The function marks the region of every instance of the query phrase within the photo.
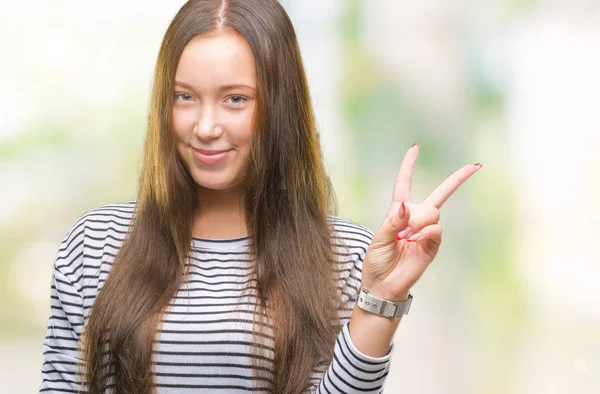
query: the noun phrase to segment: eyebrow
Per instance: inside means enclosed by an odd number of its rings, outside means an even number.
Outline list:
[[[219,91],[224,91],[236,89],[241,88],[245,88],[253,90],[257,90],[255,88],[245,84],[227,84],[229,85],[224,85],[220,87],[219,86]],[[175,81],[175,85],[182,87],[187,89],[194,90],[194,87],[189,84],[186,83],[181,81]]]

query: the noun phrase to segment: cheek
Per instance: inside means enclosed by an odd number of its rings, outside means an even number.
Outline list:
[[[242,143],[246,144],[250,144],[252,140],[253,130],[253,126],[250,124],[245,124],[240,126],[239,131],[239,138]]]
[[[246,145],[250,143],[252,139],[253,131],[254,133],[253,117],[253,113],[244,113],[239,116],[230,118],[226,126],[229,131],[230,129],[230,136],[234,143],[241,147]]]
[[[172,129],[174,134],[179,138],[181,138],[186,135],[186,130],[188,130],[193,123],[191,119],[190,115],[184,112],[174,110],[172,120]]]

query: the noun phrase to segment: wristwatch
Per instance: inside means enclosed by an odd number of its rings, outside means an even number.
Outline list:
[[[409,294],[407,299],[403,301],[395,302],[375,297],[362,287],[356,304],[362,309],[374,314],[386,317],[393,318],[400,317],[408,313],[413,298],[411,294]]]

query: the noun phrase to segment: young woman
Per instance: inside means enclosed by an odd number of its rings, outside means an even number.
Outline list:
[[[469,164],[444,181],[422,204],[411,203],[411,178],[418,154],[418,143],[408,150],[401,164],[389,212],[377,233],[336,215],[334,195],[324,168],[304,70],[294,30],[286,13],[276,0],[191,0],[181,8],[166,32],[157,61],[138,198],[133,202],[103,206],[85,213],[73,225],[63,241],[54,264],[49,322],[44,348],[43,381],[39,392],[144,393],[226,392],[319,393],[382,392],[389,368],[392,336],[410,304],[409,291],[438,252],[440,244],[439,208],[458,186],[482,166]]]

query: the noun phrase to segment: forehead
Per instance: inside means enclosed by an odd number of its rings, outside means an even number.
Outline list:
[[[254,56],[248,43],[239,33],[231,31],[200,35],[193,38],[185,47],[178,63],[175,80],[190,85],[199,90],[217,88],[222,85],[241,84],[256,88],[256,76]]]

